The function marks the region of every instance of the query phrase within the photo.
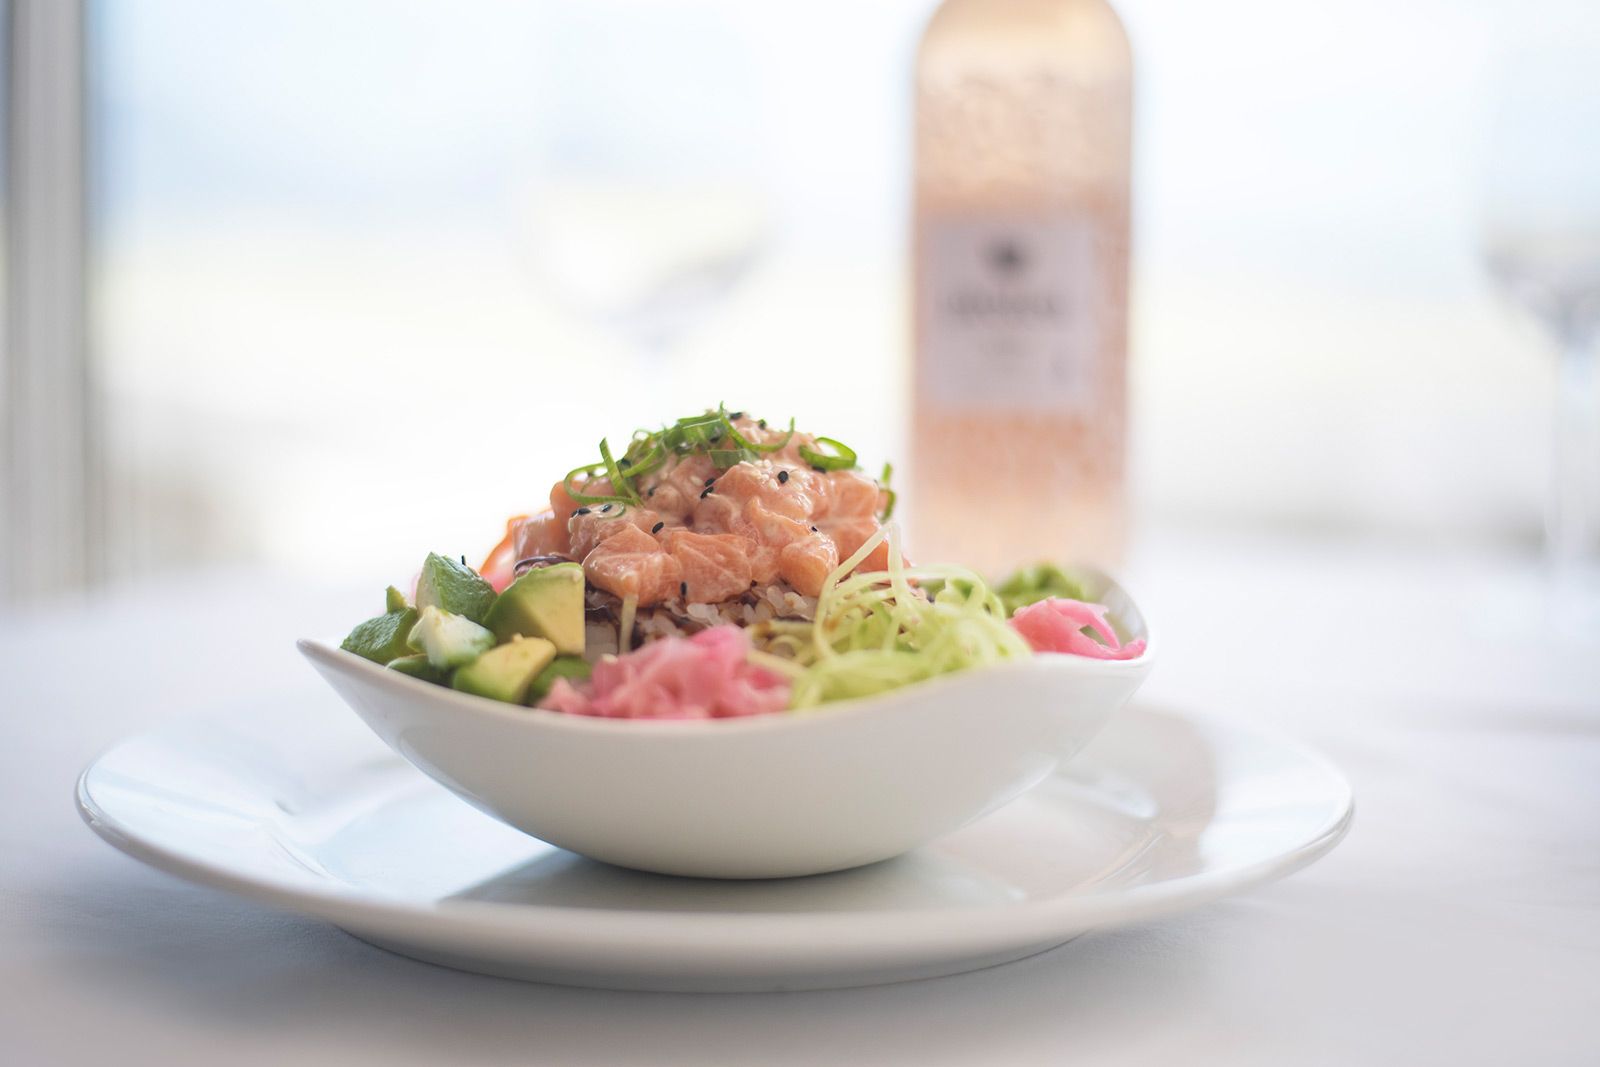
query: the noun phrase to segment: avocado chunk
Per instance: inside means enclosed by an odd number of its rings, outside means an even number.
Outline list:
[[[407,643],[411,649],[425,653],[428,661],[435,668],[444,670],[468,664],[493,647],[495,642],[493,633],[464,616],[442,610],[436,606],[431,605],[422,609],[420,616],[412,628]]]
[[[416,607],[420,610],[432,605],[444,611],[463,616],[475,623],[482,623],[496,597],[493,587],[461,560],[430,553],[425,560],[418,581],[416,591]]]
[[[510,642],[491,649],[454,673],[451,684],[454,689],[497,700],[517,704],[523,703],[534,680],[555,657],[555,648],[549,641],[539,638],[516,637]]]
[[[450,672],[434,667],[425,654],[411,654],[388,661],[387,668],[418,679],[436,684],[448,684]]]
[[[584,649],[584,575],[581,566],[575,563],[561,563],[552,566],[534,569],[519,577],[496,598],[484,621],[502,643],[515,635],[543,637],[551,642],[561,654],[582,656]]]
[[[402,611],[412,606],[404,593],[394,586],[389,586],[386,591],[386,612]]]
[[[367,659],[382,664],[408,653],[407,641],[419,617],[416,609],[406,608],[370,619],[357,625],[341,644],[341,648]]]
[[[587,680],[591,673],[591,665],[581,657],[569,655],[561,655],[552,660],[533,680],[525,699],[526,704],[532,705],[543,699],[550,691],[558,678],[566,678],[573,681]]]

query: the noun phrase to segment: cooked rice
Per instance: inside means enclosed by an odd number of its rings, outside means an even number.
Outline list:
[[[648,608],[638,608],[635,620],[632,646],[637,647],[645,642],[667,636],[686,636],[723,623],[747,627],[774,619],[809,621],[815,617],[816,598],[804,596],[781,581],[760,589],[753,588],[740,596],[717,604],[687,603],[681,598],[674,598]],[[589,653],[614,653],[618,647],[621,599],[589,585],[586,590],[586,637]]]

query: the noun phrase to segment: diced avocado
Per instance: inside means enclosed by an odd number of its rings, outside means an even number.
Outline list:
[[[425,654],[413,654],[394,659],[387,664],[388,668],[403,674],[436,684],[448,684],[449,672],[433,666]]]
[[[561,563],[552,566],[534,569],[521,576],[502,592],[489,610],[484,622],[503,643],[516,634],[542,637],[552,642],[560,653],[581,656],[584,651],[584,575],[581,566],[575,563]]]
[[[485,652],[471,663],[459,668],[453,676],[451,684],[454,689],[514,704],[522,704],[534,679],[555,657],[555,648],[549,641],[539,638],[516,637],[512,641]]]
[[[386,591],[386,611],[390,612],[403,610],[412,606],[406,596],[400,590],[393,586],[389,586]]]
[[[419,618],[418,612],[410,607],[370,619],[357,625],[342,643],[340,648],[381,664],[408,653],[407,640]]]
[[[532,705],[543,699],[549,693],[557,678],[565,678],[576,681],[587,680],[591,675],[591,665],[579,656],[563,655],[555,658],[534,678],[525,699],[526,703]]]
[[[493,587],[461,560],[430,553],[424,562],[416,587],[416,607],[420,610],[432,605],[444,611],[463,616],[475,623],[482,623],[496,597]]]
[[[408,642],[411,649],[425,653],[430,664],[441,670],[458,667],[471,662],[495,645],[492,632],[463,616],[442,610],[436,606],[430,605],[422,609],[420,616],[412,628]]]

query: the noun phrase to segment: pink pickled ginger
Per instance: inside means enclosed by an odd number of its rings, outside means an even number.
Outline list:
[[[656,640],[635,651],[597,663],[588,682],[576,685],[559,678],[538,707],[573,714],[616,718],[699,719],[743,716],[781,711],[789,705],[790,683],[783,676],[748,663],[750,642],[743,630],[728,624],[707,629],[688,638],[670,637]]]
[[[1123,645],[1106,619],[1107,607],[1066,598],[1052,597],[1017,609],[1010,622],[1036,652],[1068,653],[1097,659],[1120,660],[1136,658],[1145,652],[1146,642],[1142,637]],[[1085,628],[1091,630],[1100,640],[1083,632]]]

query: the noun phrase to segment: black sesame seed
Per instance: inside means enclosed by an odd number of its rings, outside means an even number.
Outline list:
[[[745,413],[743,411],[739,411],[730,414],[729,416],[730,420],[738,420],[745,417]]]
[[[700,499],[704,499],[714,491],[714,486],[709,486],[704,489],[700,495]]]
[[[686,598],[688,594],[687,582],[680,582],[680,597]]]
[[[712,476],[705,479],[703,484],[708,487],[714,484],[716,480],[716,476]]]
[[[606,513],[610,511],[612,507],[612,504],[608,503],[601,506],[599,510],[602,513]]]
[[[624,457],[618,461],[618,465],[619,469],[626,469],[632,465],[632,461],[628,457]]]
[[[664,527],[664,521],[659,521],[652,527],[651,534],[658,534]]]
[[[787,482],[790,476],[788,470],[781,470],[777,476],[780,484],[788,483]]]
[[[656,487],[652,487],[646,493],[647,497],[653,497],[656,491]]]
[[[577,508],[574,514],[577,515],[586,515],[592,511],[588,506]]]
[[[810,527],[811,532],[819,532],[817,526],[814,525]]]
[[[758,427],[764,430],[767,428],[767,420],[763,419],[759,419],[757,423]]]
[[[468,566],[466,558],[464,554],[460,556],[461,562],[464,567]]]

